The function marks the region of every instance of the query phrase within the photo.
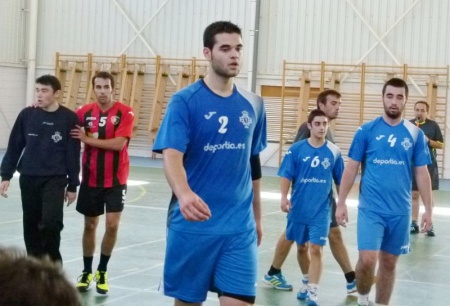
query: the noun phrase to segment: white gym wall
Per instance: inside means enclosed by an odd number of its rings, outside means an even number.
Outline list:
[[[156,55],[175,58],[202,57],[202,31],[207,24],[217,20],[229,20],[238,24],[243,28],[245,49],[245,66],[237,82],[246,85],[250,75],[247,70],[253,52],[248,52],[254,34],[252,16],[256,3],[260,4],[259,46],[257,52],[258,64],[256,68],[257,93],[260,85],[281,85],[282,60],[312,63],[318,63],[355,64],[364,62],[372,65],[447,66],[450,62],[450,1],[443,0],[230,0],[15,0],[0,1],[0,117],[0,148],[5,148],[12,124],[21,108],[27,104],[27,77],[54,72],[55,53],[71,54],[120,55],[152,57]],[[450,107],[447,106],[447,121],[445,126],[446,144],[450,144]],[[450,150],[447,149],[444,168],[444,177],[450,179]]]

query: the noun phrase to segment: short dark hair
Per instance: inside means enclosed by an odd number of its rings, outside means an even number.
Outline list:
[[[96,78],[109,79],[111,82],[111,86],[113,90],[115,88],[115,84],[114,79],[111,73],[110,73],[106,71],[98,71],[92,78],[92,85],[93,89],[95,86],[95,80]]]
[[[27,257],[25,252],[11,248],[0,248],[0,285],[2,292],[0,295],[0,305],[8,305],[13,306],[17,305],[24,306],[42,305],[51,306],[57,306],[61,305],[70,306],[76,306],[81,305],[78,293],[71,283],[66,277],[61,267],[47,257],[42,259],[29,256]]]
[[[206,27],[203,34],[203,46],[212,50],[214,45],[216,42],[215,36],[216,34],[225,33],[230,33],[228,34],[234,33],[238,34],[242,37],[241,29],[236,25],[228,21],[218,21],[213,23]]]
[[[313,109],[308,116],[308,123],[311,124],[315,117],[322,116],[326,117],[328,121],[328,117],[326,115],[322,110],[318,109]]]
[[[62,88],[60,81],[55,76],[48,74],[45,75],[43,75],[37,78],[35,82],[37,84],[47,85],[52,87],[54,93]]]
[[[418,101],[414,104],[414,108],[415,108],[417,104],[424,104],[426,107],[426,111],[429,112],[430,105],[425,101],[420,100],[422,101]]]
[[[319,94],[316,101],[317,108],[319,108],[319,104],[324,104],[324,106],[327,102],[327,98],[329,95],[336,96],[338,99],[341,98],[341,94],[337,91],[333,89],[328,89],[319,93]]]
[[[408,97],[409,93],[409,89],[407,84],[403,79],[397,78],[392,78],[386,82],[383,87],[382,91],[382,95],[384,96],[387,86],[391,86],[399,88],[405,88],[405,92],[406,98]]]

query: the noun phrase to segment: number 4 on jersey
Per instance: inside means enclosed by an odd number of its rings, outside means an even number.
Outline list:
[[[391,134],[388,139],[387,141],[390,143],[390,147],[394,147],[395,144],[397,139],[393,134]]]

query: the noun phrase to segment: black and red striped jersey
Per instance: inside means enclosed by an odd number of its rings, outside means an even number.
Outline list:
[[[81,107],[77,110],[77,114],[87,136],[99,139],[110,139],[118,137],[128,137],[128,142],[121,151],[107,150],[87,145],[85,145],[82,161],[82,183],[92,187],[101,187],[106,188],[114,186],[126,184],[129,172],[129,165],[128,144],[133,132],[134,114],[132,108],[118,101],[116,101],[111,108],[104,112],[99,108],[96,102],[85,105]]]

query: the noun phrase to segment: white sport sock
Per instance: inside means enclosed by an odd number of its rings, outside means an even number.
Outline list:
[[[363,295],[359,294],[358,297],[358,304],[361,306],[369,306],[369,294]]]

